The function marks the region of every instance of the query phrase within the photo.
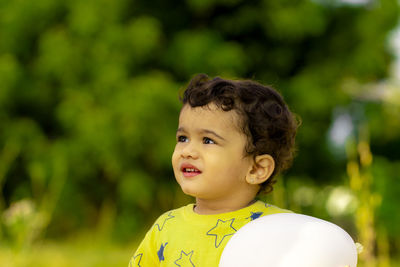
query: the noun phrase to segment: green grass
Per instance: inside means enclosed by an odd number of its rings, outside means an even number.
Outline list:
[[[16,250],[9,247],[0,246],[0,263],[1,267],[55,267],[95,267],[118,266],[127,267],[130,259],[136,247],[136,244],[129,244],[124,246],[113,244],[87,237],[81,237],[71,241],[57,242],[45,241],[35,245],[29,249],[20,250]]]

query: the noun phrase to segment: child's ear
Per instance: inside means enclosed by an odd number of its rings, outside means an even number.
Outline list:
[[[267,180],[272,174],[275,168],[275,162],[272,156],[271,156],[267,154],[262,154],[264,155],[259,155],[255,157],[254,162],[252,168],[246,177],[246,179],[247,183],[256,185],[257,184],[261,184]]]

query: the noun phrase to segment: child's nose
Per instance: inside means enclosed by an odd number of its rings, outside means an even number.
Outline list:
[[[196,146],[193,142],[190,142],[186,144],[184,148],[183,148],[181,153],[182,157],[187,158],[198,158],[199,154],[198,150]]]

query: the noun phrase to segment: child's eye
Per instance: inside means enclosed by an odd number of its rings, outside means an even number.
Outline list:
[[[177,139],[178,142],[187,142],[188,140],[189,139],[185,136],[181,135],[182,136],[178,136]]]
[[[203,143],[206,144],[216,144],[216,142],[211,139],[207,137],[204,137],[203,139]]]

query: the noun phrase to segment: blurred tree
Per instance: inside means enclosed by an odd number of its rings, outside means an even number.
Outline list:
[[[139,0],[97,1],[91,0],[65,1],[35,0],[0,1],[0,210],[6,209],[16,200],[31,198],[49,221],[42,225],[48,236],[65,236],[79,229],[97,226],[102,219],[111,216],[108,226],[118,238],[129,239],[161,212],[188,201],[176,188],[170,164],[179,109],[178,92],[195,72],[232,77],[252,78],[279,88],[292,109],[302,117],[303,123],[298,138],[299,154],[285,181],[291,193],[300,188],[288,201],[295,201],[299,209],[326,197],[313,197],[317,186],[343,184],[346,178],[346,156],[332,152],[328,136],[337,107],[348,110],[361,105],[362,115],[369,123],[372,153],[381,159],[373,169],[383,177],[375,186],[382,195],[389,194],[391,200],[383,200],[378,218],[387,218],[392,210],[391,202],[399,200],[394,193],[398,188],[393,181],[400,157],[398,117],[379,101],[365,101],[360,92],[369,91],[359,84],[374,84],[387,78],[394,56],[386,40],[398,21],[398,4],[396,0],[376,0],[355,6],[339,0],[257,1],[230,0],[144,1]],[[393,240],[399,236],[398,229],[385,220],[389,237]],[[327,217],[324,207],[316,205],[318,211]],[[355,119],[360,114],[349,113]]]

